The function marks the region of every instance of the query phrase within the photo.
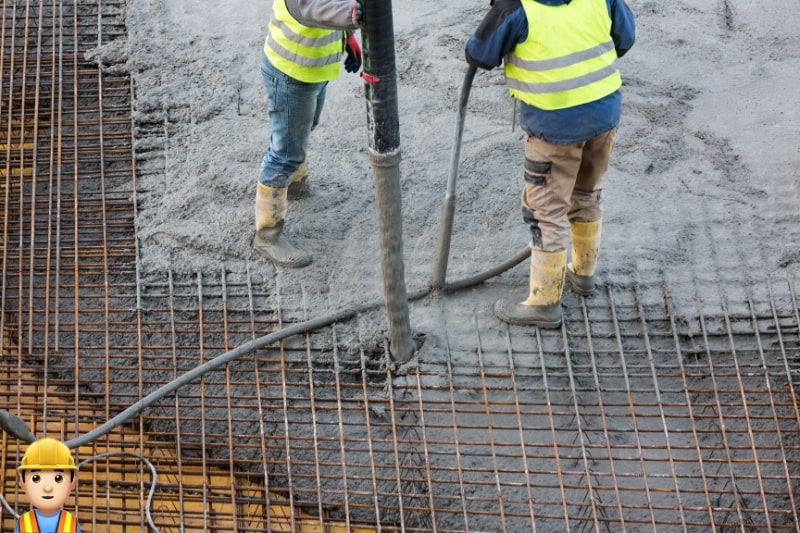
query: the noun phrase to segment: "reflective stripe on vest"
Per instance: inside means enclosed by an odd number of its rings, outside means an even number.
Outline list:
[[[274,0],[273,11],[268,33],[264,46],[264,52],[271,63],[282,72],[298,80],[309,83],[313,83],[333,80],[339,76],[343,49],[343,31],[308,27],[301,24],[293,18],[286,7],[285,0]]]
[[[38,533],[38,524],[34,515],[33,512],[25,512],[20,518],[19,523],[20,533]]]
[[[616,67],[616,50],[610,36],[611,21],[605,0],[573,0],[568,4],[557,6],[548,6],[532,0],[521,0],[529,25],[527,39],[506,56],[504,63],[506,79],[511,95],[529,104],[544,110],[564,109],[597,100],[612,93],[621,86],[621,78]]]
[[[77,529],[77,523],[72,514],[66,511],[62,510],[61,515],[59,520],[58,529],[59,533],[75,533]]]

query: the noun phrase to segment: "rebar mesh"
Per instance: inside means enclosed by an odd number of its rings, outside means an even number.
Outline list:
[[[261,349],[186,385],[99,441],[76,451],[77,460],[112,451],[129,453],[100,459],[82,468],[75,506],[85,531],[141,531],[147,528],[144,500],[152,480],[139,455],[153,463],[159,476],[151,514],[160,531],[798,531],[799,430],[798,387],[798,308],[793,271],[783,284],[759,290],[769,301],[738,300],[678,318],[669,287],[650,283],[608,287],[589,300],[566,296],[564,329],[551,331],[501,326],[464,294],[440,299],[440,325],[427,339],[416,368],[398,373],[381,347],[360,337],[361,323],[337,325]],[[66,438],[85,433],[193,367],[243,343],[310,317],[312,310],[282,303],[281,288],[264,272],[139,273],[136,264],[136,175],[138,162],[151,156],[134,150],[130,77],[86,54],[124,37],[124,1],[3,1],[0,82],[0,193],[3,214],[0,406],[28,421],[36,434]],[[0,487],[18,513],[27,505],[14,480],[22,446],[4,434]],[[472,322],[474,335],[466,338],[450,325]],[[11,529],[14,518],[2,509],[2,530]]]

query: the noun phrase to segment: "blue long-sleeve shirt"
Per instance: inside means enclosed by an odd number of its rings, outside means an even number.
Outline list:
[[[588,140],[617,127],[620,121],[622,106],[622,95],[619,90],[596,101],[569,108],[554,110],[543,110],[522,102],[520,113],[520,126],[530,135],[555,144],[572,144]],[[528,37],[528,21],[520,0],[494,0],[490,10],[466,45],[465,53],[467,61],[473,66],[489,70],[501,65],[504,57],[517,45],[523,43]],[[633,45],[635,40],[635,26],[633,14],[623,0],[606,0],[611,22],[611,35],[618,57],[622,57]],[[556,6],[569,3],[573,0],[532,0],[542,4]]]

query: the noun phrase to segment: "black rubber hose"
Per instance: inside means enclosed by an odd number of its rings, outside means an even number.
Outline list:
[[[369,148],[378,153],[393,153],[399,150],[400,143],[398,102],[396,78],[396,64],[394,46],[394,34],[391,2],[385,0],[380,2],[363,2],[363,15],[361,33],[363,41],[364,67],[363,75],[368,110]]]
[[[65,443],[71,450],[89,444],[143,411],[156,402],[185,385],[216,369],[258,349],[295,335],[302,334],[353,318],[359,314],[382,307],[381,301],[341,310],[329,315],[293,325],[276,332],[254,339],[207,362],[193,369],[149,394],[108,421],[90,432]],[[530,249],[526,247],[524,251],[495,267],[482,273],[443,286],[443,292],[456,292],[479,284],[512,268],[530,256]],[[432,290],[428,287],[409,294],[409,302],[421,299],[431,294]]]
[[[531,252],[530,248],[526,246],[522,251],[493,268],[473,276],[444,285],[443,292],[453,292],[465,289],[481,283],[491,278],[499,275],[519,264],[529,257]]]
[[[254,339],[207,362],[185,373],[181,376],[155,390],[94,430],[84,435],[65,442],[70,449],[74,449],[92,442],[117,427],[167,395],[175,391],[184,385],[192,382],[209,372],[267,345],[277,342],[291,336],[301,334],[352,318],[357,314],[381,306],[377,303],[343,310],[327,316],[292,325],[279,331]]]
[[[517,254],[492,269],[468,278],[449,284],[445,284],[455,208],[456,185],[460,166],[460,159],[467,105],[477,68],[470,64],[464,76],[459,100],[455,133],[450,162],[450,168],[445,198],[441,210],[440,224],[437,245],[437,254],[435,258],[430,284],[433,291],[452,292],[479,284],[512,268],[520,263],[530,256],[530,249],[527,247]]]
[[[71,450],[94,441],[143,411],[156,402],[185,385],[216,369],[258,349],[295,335],[302,334],[353,318],[359,314],[382,307],[381,301],[341,310],[329,315],[293,325],[276,332],[254,339],[195,368],[152,392],[99,427],[84,435],[71,440],[65,443]],[[443,286],[443,292],[455,292],[479,284],[512,268],[530,256],[530,249],[526,247],[524,251],[495,267],[482,273]],[[409,301],[414,301],[428,296],[433,291],[430,287],[411,293],[408,297]]]
[[[440,290],[444,288],[449,255],[455,207],[456,186],[460,163],[460,157],[467,105],[470,92],[476,72],[476,67],[469,65],[463,81],[459,101],[454,140],[451,152],[450,169],[445,198],[441,210],[441,214],[437,246],[437,251],[432,272],[431,283],[433,290]]]

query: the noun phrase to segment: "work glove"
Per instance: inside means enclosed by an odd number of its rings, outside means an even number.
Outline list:
[[[347,56],[344,63],[345,70],[350,73],[355,73],[359,71],[362,63],[362,52],[357,38],[355,34],[349,34],[346,39],[346,43],[345,47]]]
[[[362,20],[363,12],[362,4],[358,1],[354,1],[352,8],[352,20],[355,25],[360,25]]]

